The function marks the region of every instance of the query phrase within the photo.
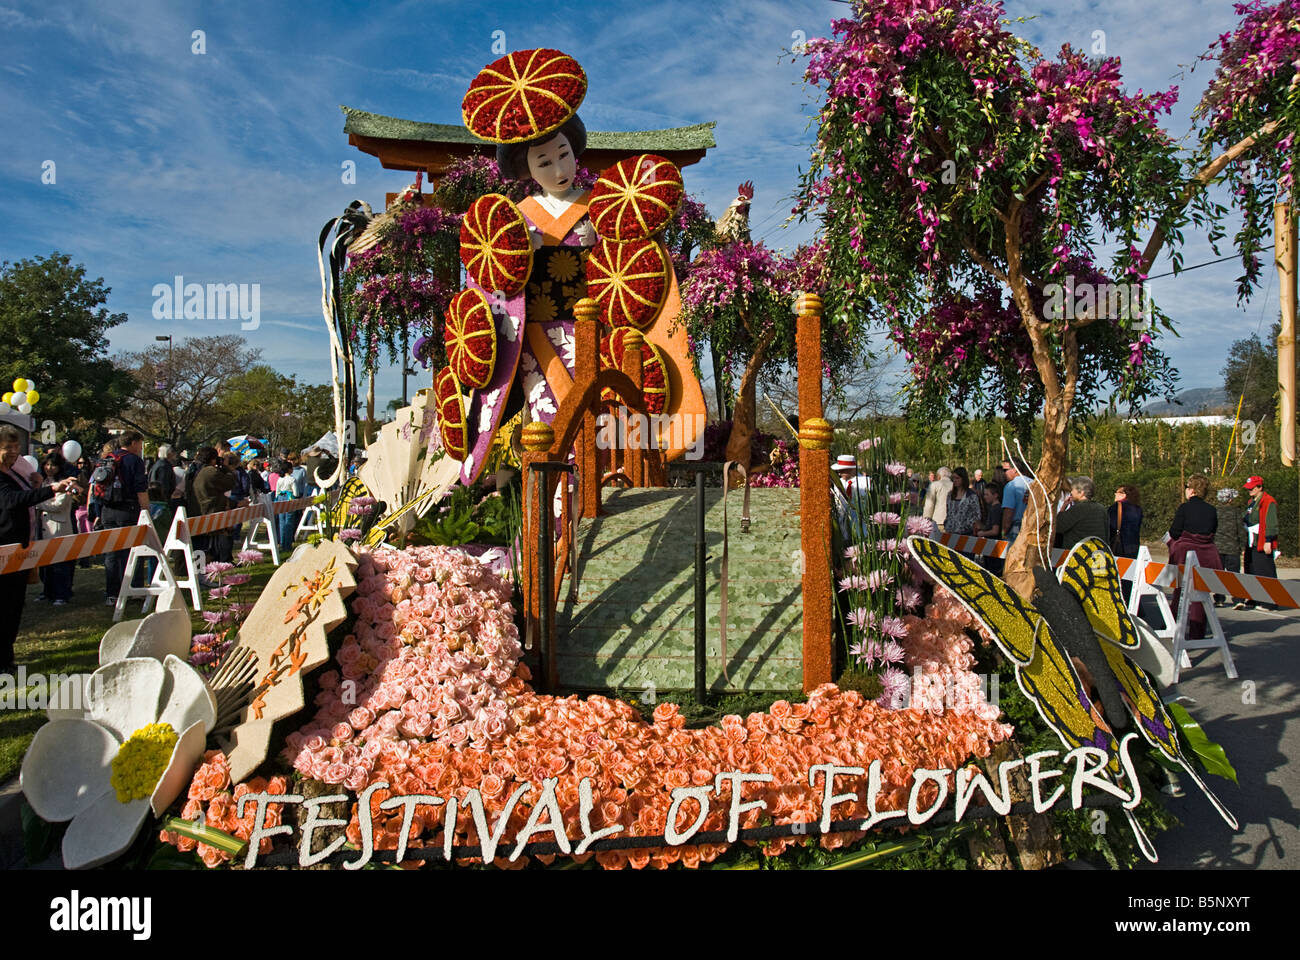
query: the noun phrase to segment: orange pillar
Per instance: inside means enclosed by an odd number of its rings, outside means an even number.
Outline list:
[[[821,298],[814,294],[803,294],[798,298],[796,335],[799,406],[800,475],[803,617],[803,688],[806,693],[833,679],[833,589],[831,563],[831,527],[830,450],[834,431],[822,415]]]
[[[649,438],[650,426],[648,422],[642,424],[642,429],[633,431],[633,420],[641,415],[627,409],[628,429],[628,444],[625,453],[625,470],[634,487],[646,487],[644,446]],[[630,379],[639,392],[643,386],[643,364],[642,349],[644,338],[641,331],[630,327],[624,335],[623,344],[622,370]]]
[[[532,469],[532,464],[550,459],[549,450],[555,439],[552,425],[535,420],[523,426],[522,441],[525,451],[522,460],[523,480],[526,493],[523,512],[523,525],[521,549],[521,587],[525,608],[526,638],[529,643],[537,643],[539,619],[543,616],[551,618],[553,638],[553,598],[542,598],[540,588],[538,544],[539,527],[544,511],[551,508],[551,499],[547,494],[547,476]],[[541,676],[546,683],[553,673],[553,663],[541,663]]]
[[[583,420],[576,453],[576,470],[580,501],[580,517],[596,517],[600,512],[600,468],[596,443],[599,402],[598,397],[583,414]],[[597,377],[599,370],[599,342],[600,338],[599,307],[593,299],[584,298],[575,303],[575,366],[574,389],[580,392]]]

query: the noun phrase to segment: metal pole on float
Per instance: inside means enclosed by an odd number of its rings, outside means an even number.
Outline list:
[[[703,469],[696,468],[696,517],[694,627],[694,679],[695,697],[697,704],[703,704],[706,695],[706,570],[705,501],[705,473]]]

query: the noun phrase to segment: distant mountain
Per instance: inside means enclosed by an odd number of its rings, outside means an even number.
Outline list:
[[[1163,401],[1149,405],[1143,410],[1144,414],[1155,416],[1190,416],[1216,414],[1231,415],[1233,411],[1233,402],[1221,387],[1203,387],[1187,390],[1177,395],[1173,403]]]

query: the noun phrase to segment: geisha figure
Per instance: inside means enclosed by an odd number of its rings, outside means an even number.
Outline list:
[[[535,180],[541,191],[515,205],[502,195],[482,196],[466,213],[460,244],[468,282],[449,307],[446,338],[450,363],[434,379],[444,446],[462,461],[462,482],[471,482],[482,469],[496,431],[526,404],[531,418],[551,423],[574,382],[574,304],[588,295],[601,304],[608,362],[618,365],[621,336],[607,329],[636,323],[644,335],[645,393],[652,413],[664,414],[661,447],[670,459],[693,447],[703,432],[705,407],[702,392],[693,374],[684,332],[671,329],[680,306],[670,258],[655,236],[680,203],[680,173],[668,160],[650,155],[631,159],[603,173],[593,192],[575,185],[587,132],[576,112],[586,92],[586,76],[575,60],[556,50],[527,50],[513,53],[485,67],[472,83],[462,105],[466,126],[479,138],[496,143],[498,164],[505,177]],[[620,176],[662,181],[651,190],[669,198],[649,197],[650,221],[620,206],[624,191],[606,178]]]
[[[534,250],[532,271],[526,290],[526,326],[518,382],[533,419],[549,421],[572,382],[574,366],[573,347],[574,305],[587,294],[586,271],[588,251],[599,240],[587,214],[590,191],[575,186],[579,158],[586,146],[586,129],[576,114],[555,131],[528,142],[497,146],[497,162],[503,176],[513,179],[533,179],[542,191],[521,201],[518,207],[529,225]]]

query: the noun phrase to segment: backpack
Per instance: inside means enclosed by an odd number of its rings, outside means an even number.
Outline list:
[[[98,460],[90,478],[91,496],[99,502],[107,504],[118,503],[124,501],[124,493],[120,473],[121,454],[115,452]]]

